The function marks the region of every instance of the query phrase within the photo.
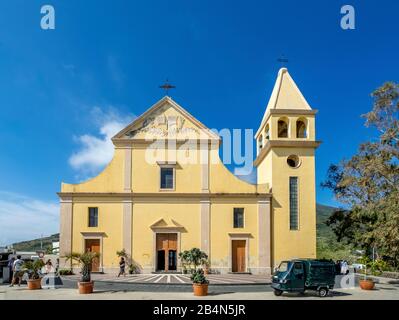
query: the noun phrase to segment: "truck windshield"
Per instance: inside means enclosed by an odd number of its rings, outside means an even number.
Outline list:
[[[289,263],[287,262],[281,262],[278,268],[277,269],[278,272],[284,272],[288,271],[289,265]]]

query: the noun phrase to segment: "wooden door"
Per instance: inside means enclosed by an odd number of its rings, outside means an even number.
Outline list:
[[[232,240],[232,272],[246,272],[246,240]]]
[[[177,260],[177,233],[157,233],[156,238],[156,246],[157,268],[158,271],[169,271],[176,270]],[[161,258],[164,261],[160,261]]]
[[[95,252],[100,253],[100,239],[86,239],[85,242],[86,252]],[[99,272],[100,266],[99,260],[97,257],[93,262],[91,267],[91,271],[94,272]]]

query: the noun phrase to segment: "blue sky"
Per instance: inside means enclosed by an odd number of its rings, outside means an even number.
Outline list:
[[[107,140],[115,130],[143,112],[165,94],[158,87],[167,77],[178,87],[171,94],[175,100],[210,128],[258,128],[279,68],[276,60],[283,52],[289,59],[288,69],[313,109],[319,109],[317,120],[317,137],[324,142],[317,152],[317,184],[324,180],[328,165],[353,154],[359,143],[373,137],[376,133],[364,127],[360,115],[368,111],[372,103],[369,93],[389,79],[398,81],[399,67],[398,60],[399,44],[397,39],[399,3],[392,1],[272,1],[205,1],[177,0],[164,1],[52,0],[44,1],[1,0],[0,8],[0,244],[58,232],[57,192],[62,181],[77,182],[98,172],[107,160],[112,147]],[[56,29],[45,31],[40,28],[40,9],[43,4],[54,5],[56,13]],[[356,30],[340,29],[340,8],[346,3],[356,8]],[[318,188],[317,201],[326,204],[335,204],[329,191]]]

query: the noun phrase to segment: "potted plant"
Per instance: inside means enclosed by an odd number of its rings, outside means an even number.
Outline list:
[[[43,261],[40,259],[38,259],[34,261],[27,261],[23,264],[23,268],[27,270],[29,277],[27,281],[29,291],[30,290],[34,290],[41,289],[41,282],[40,271],[43,267],[45,265]]]
[[[363,257],[365,258],[360,259],[360,262],[365,266],[364,273],[364,278],[359,280],[359,285],[362,290],[373,290],[375,286],[375,283],[373,279],[368,277],[367,276],[367,269],[372,266],[372,263],[368,257]]]
[[[140,273],[140,266],[135,263],[131,263],[129,266],[129,274],[136,274]]]
[[[202,269],[197,269],[192,272],[191,279],[193,283],[193,291],[195,296],[207,296],[208,294],[208,286],[209,282],[206,278]]]
[[[66,256],[66,260],[76,261],[81,267],[81,278],[78,284],[80,294],[89,294],[93,292],[94,283],[91,279],[91,267],[94,260],[99,258],[100,254],[96,252],[87,252],[83,253],[72,253]]]

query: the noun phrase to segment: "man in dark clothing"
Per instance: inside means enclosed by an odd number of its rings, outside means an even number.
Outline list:
[[[8,265],[7,265],[9,269],[9,281],[11,284],[11,282],[13,278],[13,266],[15,259],[15,257],[13,257],[8,261]]]

